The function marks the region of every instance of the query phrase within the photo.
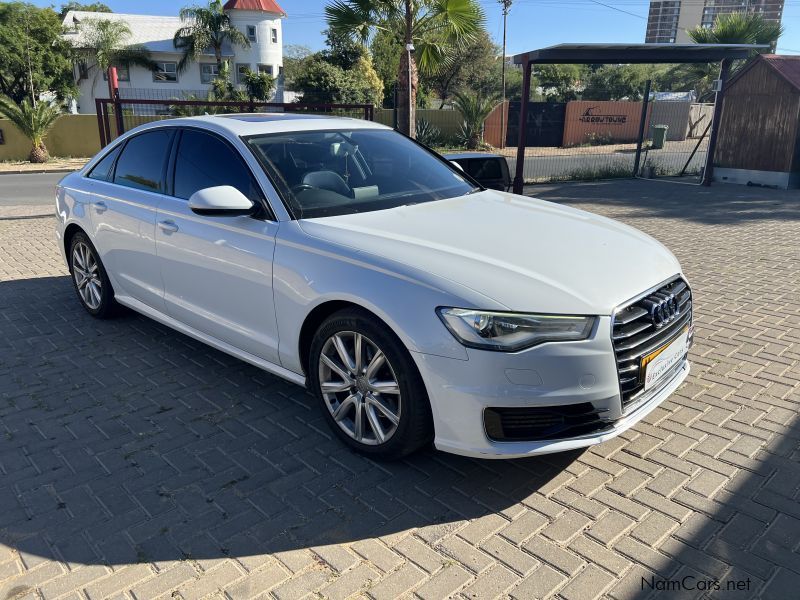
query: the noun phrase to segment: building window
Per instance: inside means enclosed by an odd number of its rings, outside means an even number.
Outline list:
[[[88,67],[86,61],[80,60],[77,64],[78,72],[79,76],[79,80],[88,79]]]
[[[257,42],[257,40],[256,27],[252,25],[247,25],[246,28],[246,33],[247,39],[251,42]]]
[[[177,71],[177,62],[156,62],[156,69],[153,73],[153,82],[178,82]]]
[[[117,72],[117,78],[119,82],[130,82],[130,71],[128,66],[116,66]],[[103,75],[104,82],[108,80],[108,72],[104,70]]]
[[[270,65],[259,64],[257,68],[258,68],[258,73],[260,74],[265,73],[271,77],[273,76],[273,67]]]
[[[272,43],[278,43],[278,31],[276,28],[272,28],[271,31],[271,39]]]
[[[245,75],[251,71],[250,64],[237,63],[236,67],[237,83],[241,84],[244,83],[244,79]]]
[[[201,83],[208,84],[218,77],[219,73],[219,66],[215,63],[200,63],[200,71]]]

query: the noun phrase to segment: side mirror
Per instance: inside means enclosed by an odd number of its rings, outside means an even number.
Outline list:
[[[225,185],[206,188],[196,191],[189,199],[188,204],[190,209],[197,214],[209,216],[233,216],[250,215],[254,210],[255,204],[234,187]]]
[[[455,166],[457,168],[461,171],[464,172],[464,169],[462,165],[457,162],[453,160],[450,160],[451,165]]]

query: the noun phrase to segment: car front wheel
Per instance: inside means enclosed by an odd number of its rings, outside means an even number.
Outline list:
[[[339,312],[331,316],[320,326],[312,343],[309,364],[309,386],[320,402],[327,421],[339,437],[351,447],[365,454],[390,459],[400,458],[429,443],[432,437],[432,428],[429,402],[424,385],[409,353],[397,337],[368,313],[354,309]]]

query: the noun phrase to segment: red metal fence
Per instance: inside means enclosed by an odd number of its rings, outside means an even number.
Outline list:
[[[112,99],[96,99],[96,109],[101,147],[105,146],[128,129],[140,124],[164,118],[204,114],[203,108],[207,114],[257,112],[271,113],[280,112],[326,114],[341,116],[352,116],[371,121],[374,120],[374,107],[370,104],[330,104],[250,102],[171,99],[167,100],[126,98],[117,97]]]

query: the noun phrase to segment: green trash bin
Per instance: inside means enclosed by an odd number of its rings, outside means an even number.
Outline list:
[[[653,131],[652,136],[652,140],[651,149],[662,149],[665,143],[668,125],[654,125],[652,128]]]

